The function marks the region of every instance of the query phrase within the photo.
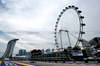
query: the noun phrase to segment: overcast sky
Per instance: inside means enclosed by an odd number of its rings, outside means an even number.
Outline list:
[[[70,5],[74,5],[80,8],[78,9],[82,11],[82,15],[85,17],[83,21],[86,25],[84,28],[84,30],[86,33],[83,37],[83,39],[86,39],[88,41],[94,37],[97,36],[99,37],[100,35],[100,28],[99,30],[100,22],[100,13],[99,15],[100,10],[99,3],[100,5],[100,0],[67,0],[0,0],[0,52],[4,52],[6,50],[7,42],[12,39],[17,38],[19,39],[19,42],[18,40],[14,49],[14,53],[17,53],[19,49],[27,49],[25,50],[29,51],[33,49],[43,49],[54,48],[54,36],[52,32],[54,32],[56,21],[58,16],[62,10],[63,9],[68,6]],[[63,19],[65,18],[67,17],[63,17]],[[62,22],[65,24],[67,23]]]

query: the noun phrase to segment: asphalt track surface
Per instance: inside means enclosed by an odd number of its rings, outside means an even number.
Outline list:
[[[34,65],[33,65],[22,63],[17,62],[13,61],[0,61],[0,66],[36,66]]]
[[[58,62],[59,63],[50,62],[52,63],[48,62],[43,62],[31,63],[27,61],[22,61],[22,63],[27,63],[39,66],[100,66],[100,64],[90,63],[60,63]]]
[[[0,66],[100,66],[100,64],[98,64],[92,63],[94,64],[86,63],[56,63],[50,62],[52,63],[46,62],[42,62],[30,63],[30,61],[0,61]]]

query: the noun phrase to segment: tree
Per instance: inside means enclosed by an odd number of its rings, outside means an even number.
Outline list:
[[[72,47],[70,46],[68,46],[67,49],[68,51],[72,51]]]
[[[63,52],[68,58],[68,50],[66,49],[65,48]]]
[[[67,53],[68,57],[72,58],[70,57],[72,57],[72,47],[70,46],[67,47],[67,51],[68,55]]]
[[[40,49],[37,50],[35,49],[31,51],[31,57],[33,57],[37,55],[41,55],[42,53]]]
[[[76,46],[72,49],[75,50],[81,50],[81,47],[80,46]]]

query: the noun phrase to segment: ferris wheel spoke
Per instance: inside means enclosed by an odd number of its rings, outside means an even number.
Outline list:
[[[67,27],[67,31],[68,29],[72,30],[76,30],[80,28],[79,27],[78,25],[74,26],[73,25],[75,25],[74,23],[72,26]]]
[[[71,36],[72,35],[75,39],[78,39],[76,36],[69,32]]]
[[[66,39],[69,41],[67,41],[70,45],[71,47],[71,43],[72,44],[76,45],[74,46],[79,45],[80,42],[78,40],[82,38],[82,34],[84,33],[83,30],[83,26],[85,26],[85,24],[84,24],[82,19],[85,17],[81,16],[82,11],[78,10],[78,7],[72,6],[67,6],[69,7],[65,7],[65,9],[63,9],[59,16],[58,16],[55,27],[56,31],[55,29],[55,34],[57,37],[56,38],[56,42],[58,43],[55,44],[58,49],[59,45],[60,44],[61,44],[61,48],[63,48],[63,43],[65,46],[66,41],[65,41]],[[62,31],[66,32],[67,36],[67,38],[66,37],[65,39],[65,35]],[[61,30],[60,32],[58,31]],[[76,33],[71,33],[74,32]],[[73,11],[70,11],[71,10]]]

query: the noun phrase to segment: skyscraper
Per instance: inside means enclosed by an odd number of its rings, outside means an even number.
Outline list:
[[[22,56],[23,50],[24,49],[20,49],[18,55],[21,56]]]
[[[14,47],[17,40],[20,40],[18,39],[14,39],[9,41],[5,52],[3,56],[1,57],[3,58],[7,58],[12,57]]]
[[[18,54],[15,55],[18,56],[25,56],[30,57],[31,55],[31,51],[28,52],[24,49],[20,49]]]

